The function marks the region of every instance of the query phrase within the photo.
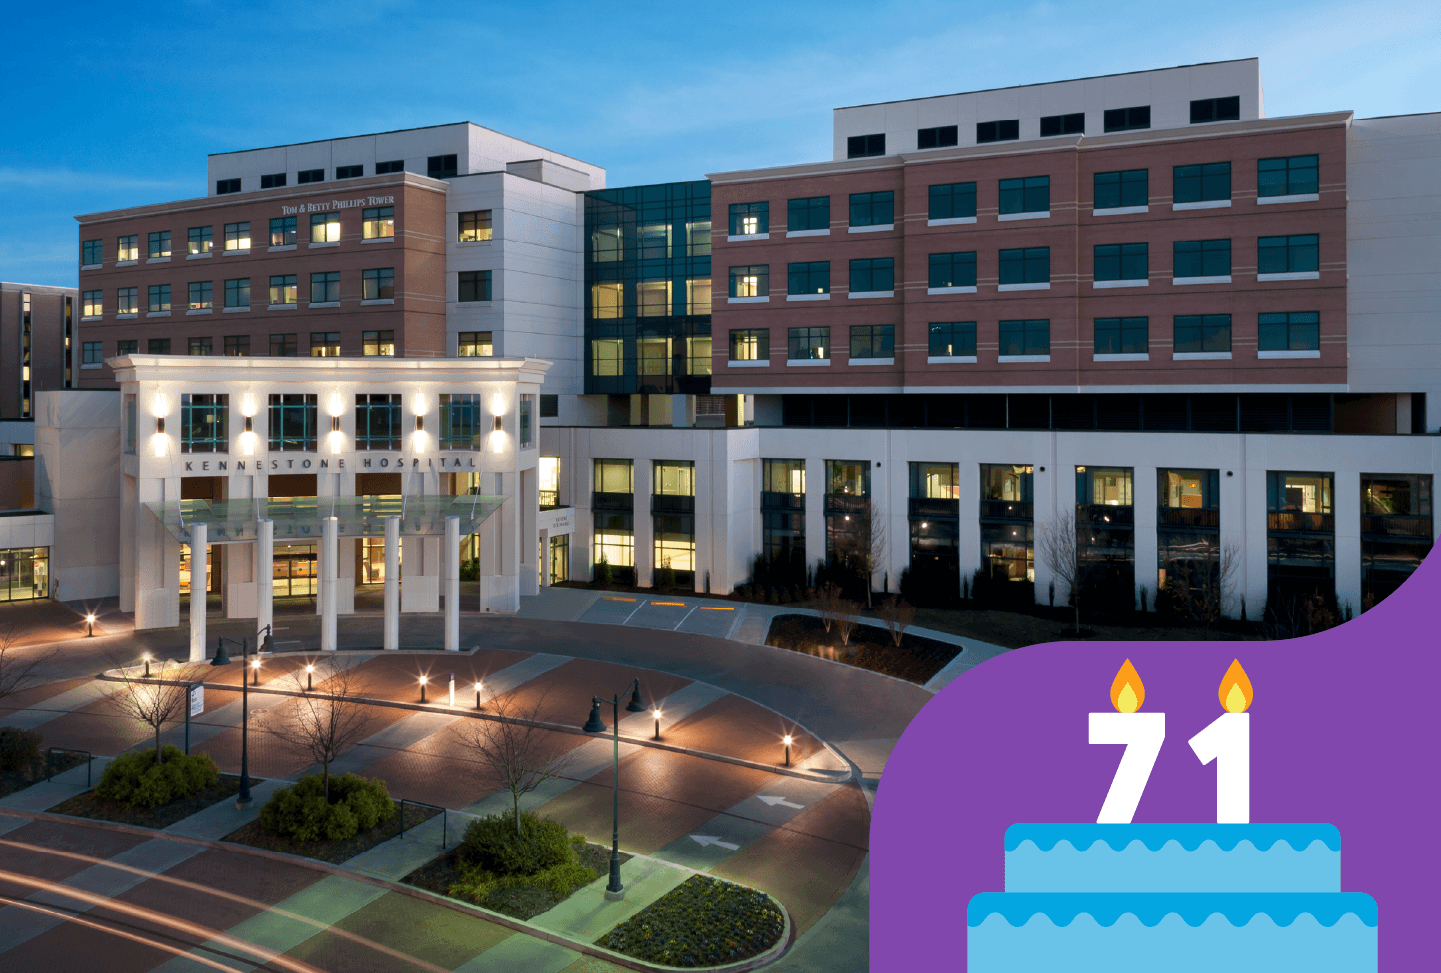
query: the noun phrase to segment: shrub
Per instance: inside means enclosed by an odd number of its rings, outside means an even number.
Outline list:
[[[608,561],[607,556],[603,554],[598,562],[595,563],[593,575],[595,584],[611,584],[613,581],[613,574],[611,566]]]
[[[479,577],[479,558],[472,558],[460,562],[458,579],[462,581],[476,581]]]
[[[15,727],[0,727],[0,773],[9,773],[23,769],[39,757],[40,749],[43,738],[39,732]]]
[[[107,766],[96,789],[96,796],[129,806],[151,808],[167,804],[174,800],[199,793],[215,785],[218,780],[218,769],[208,754],[187,755],[172,745],[165,745],[161,751],[162,761],[156,764],[154,750],[131,751],[116,758]]]
[[[349,773],[330,779],[330,801],[326,800],[322,775],[309,775],[292,786],[275,791],[263,808],[259,820],[260,826],[270,833],[301,842],[312,842],[320,840],[344,841],[391,818],[396,811],[383,782]]]
[[[573,860],[575,853],[568,843],[566,830],[562,824],[549,819],[543,819],[530,812],[521,813],[521,834],[517,834],[513,815],[507,811],[471,821],[465,832],[462,855],[467,861],[480,868],[503,875],[532,875],[549,867]]]

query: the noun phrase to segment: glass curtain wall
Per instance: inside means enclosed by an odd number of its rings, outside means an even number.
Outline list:
[[[632,461],[627,459],[596,459],[593,466],[594,476],[592,500],[594,535],[594,564],[604,563],[614,581],[628,584],[634,582],[634,485]]]
[[[1362,522],[1362,609],[1368,609],[1394,592],[1416,569],[1432,547],[1432,475],[1401,475],[1363,474],[1361,478]]]
[[[1334,474],[1327,472],[1294,472],[1272,471],[1268,473],[1268,613],[1290,614],[1295,611],[1311,614],[1318,610],[1335,609],[1335,536],[1333,498]]]
[[[972,598],[995,597],[1011,602],[1030,603],[1033,599],[1034,572],[1033,467],[1029,465],[1001,464],[981,464],[980,469],[980,523],[981,553],[984,582],[993,582],[979,591],[973,581]]]
[[[1133,468],[1077,467],[1076,472],[1076,512],[1078,581],[1084,611],[1111,615],[1127,613],[1135,609]]]
[[[764,563],[751,579],[757,584],[805,587],[807,570],[805,547],[805,496],[806,490],[805,461],[801,459],[764,459],[762,463],[762,488],[761,501],[763,526],[762,549]]]
[[[1159,469],[1157,473],[1157,524],[1158,580],[1156,609],[1199,620],[1214,619],[1221,612],[1223,589],[1240,578],[1224,577],[1219,538],[1219,470],[1179,469]],[[1225,565],[1225,571],[1240,573],[1240,563]]]
[[[902,591],[913,600],[918,600],[913,593],[923,577],[928,601],[950,601],[957,596],[960,589],[959,566],[959,464],[912,462],[909,466],[909,571],[902,583]]]
[[[670,585],[694,586],[695,576],[695,474],[693,461],[654,461],[653,468],[652,514],[654,519],[654,549],[657,586]]]

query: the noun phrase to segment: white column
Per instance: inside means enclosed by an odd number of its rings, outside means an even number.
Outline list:
[[[1352,615],[1360,614],[1362,599],[1361,544],[1360,473],[1354,469],[1348,470],[1336,470],[1333,486],[1335,590],[1338,610],[1345,610],[1348,605]]]
[[[207,524],[193,522],[190,526],[191,573],[190,584],[190,662],[204,662],[206,657],[206,600]]]
[[[324,517],[321,522],[322,531],[319,555],[319,599],[321,603],[321,651],[335,651],[337,647],[337,611],[338,521],[337,517]]]
[[[400,549],[400,521],[398,517],[386,517],[385,522],[385,551],[383,648],[387,650],[398,649]]]
[[[257,585],[257,633],[273,624],[273,521],[266,519],[258,521],[257,529],[255,577]]]
[[[449,515],[445,520],[444,551],[444,648],[448,651],[459,651],[459,556],[460,536],[459,517]]]
[[[1146,603],[1148,610],[1154,611],[1159,580],[1157,520],[1158,521],[1158,481],[1156,468],[1139,466],[1133,467],[1133,556],[1135,591],[1135,609],[1140,607],[1140,590],[1146,589]]]

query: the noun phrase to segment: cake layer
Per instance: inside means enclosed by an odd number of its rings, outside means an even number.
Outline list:
[[[1279,970],[1304,970],[1308,973],[1374,973],[1377,969],[1377,914],[1374,899],[1364,894],[1039,894],[985,893],[974,896],[968,906],[967,952],[969,973],[1091,973],[1115,973],[1116,969],[1164,970],[1168,973],[1274,973]]]
[[[1330,824],[1018,824],[1008,827],[1005,838],[1005,891],[1021,893],[1234,893],[1335,893],[1340,891],[1340,835]]]

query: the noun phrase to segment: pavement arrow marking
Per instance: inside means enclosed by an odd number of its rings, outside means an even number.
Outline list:
[[[703,847],[713,845],[733,851],[738,850],[739,845],[722,841],[718,838],[710,836],[694,835],[688,836]]]
[[[773,807],[777,805],[794,809],[802,809],[807,805],[793,803],[788,801],[782,797],[776,796],[762,796],[758,795],[758,799]]]

